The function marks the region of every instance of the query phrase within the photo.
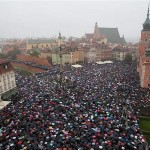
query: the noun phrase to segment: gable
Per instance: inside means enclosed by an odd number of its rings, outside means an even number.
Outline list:
[[[122,41],[119,34],[118,28],[99,28],[99,32],[101,36],[102,35],[106,36],[107,39],[109,43],[122,43]]]

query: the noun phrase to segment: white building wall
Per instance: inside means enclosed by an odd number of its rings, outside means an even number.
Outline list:
[[[0,75],[0,101],[1,99],[1,95],[6,92],[16,87],[16,84],[14,71],[10,71],[12,72],[8,72]]]

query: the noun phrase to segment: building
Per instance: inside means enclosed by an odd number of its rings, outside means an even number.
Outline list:
[[[85,53],[84,51],[85,55],[85,61],[90,62],[96,62],[97,58],[97,51],[96,47],[94,47],[90,45],[86,45],[84,48]]]
[[[93,34],[92,33],[88,34],[85,34],[85,38],[89,39],[91,42],[93,38],[94,39],[95,39],[101,43],[113,43],[122,44],[126,44],[126,42],[124,36],[124,34],[121,38],[119,34],[118,28],[110,28],[102,27],[98,27],[98,25],[99,24],[95,23],[95,26]]]
[[[107,44],[101,43],[100,44],[98,43],[96,47],[97,49],[97,55],[96,53],[97,57],[96,60],[99,61],[111,60],[112,58],[112,50]]]
[[[60,64],[60,55],[57,51],[56,53],[52,53],[52,64],[56,65],[54,64]],[[67,64],[65,63],[70,63],[70,54],[68,53],[63,52],[62,55],[62,65]]]
[[[59,32],[58,41],[57,39],[59,46],[59,47],[56,48],[52,50],[52,63],[55,64],[59,64],[61,63],[60,60],[60,56],[62,56],[62,66],[63,65],[67,63],[74,64],[77,62],[82,61],[84,61],[84,51],[81,45],[80,47],[78,42],[71,39],[64,43],[62,40],[61,35]],[[61,47],[61,53],[60,51],[60,45]]]
[[[75,63],[80,61],[84,61],[84,50],[81,48],[78,49],[76,46],[76,48],[68,47],[64,46],[63,48],[62,46],[62,64],[64,65],[66,63],[75,64]],[[52,52],[52,63],[55,64],[60,64],[60,54],[59,49]]]
[[[139,43],[139,47],[137,63],[137,71],[139,72],[140,82],[141,87],[148,88],[150,87],[150,70],[149,72],[150,68],[150,27],[149,10],[149,6],[148,8],[147,17],[143,25],[143,28],[141,32],[141,38]]]
[[[58,46],[59,41],[55,41],[57,40],[42,38],[44,39],[39,38],[37,39],[28,39],[27,42],[27,50],[31,50],[35,48],[41,49],[45,49],[43,50],[47,49],[51,49]]]
[[[52,52],[49,50],[43,50],[42,52],[41,50],[40,57],[46,59],[49,57],[50,59],[52,56]]]
[[[115,60],[123,61],[125,58],[125,57],[129,52],[128,48],[123,46],[117,45],[119,46],[115,46],[112,50],[112,59]]]
[[[12,95],[16,93],[16,87],[15,76],[12,65],[11,64],[9,61],[4,61],[0,59],[0,102],[2,99],[6,99]]]

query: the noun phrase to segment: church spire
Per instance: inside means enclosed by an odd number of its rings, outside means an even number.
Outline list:
[[[97,39],[100,37],[99,32],[99,30],[97,22],[95,24],[94,34],[94,38]]]
[[[150,25],[149,12],[149,6],[148,4],[147,17],[143,25],[143,31],[150,31]]]
[[[148,6],[147,17],[148,20],[149,18],[149,4]]]
[[[61,37],[62,39],[61,34],[59,30],[59,35],[58,39],[61,39]]]

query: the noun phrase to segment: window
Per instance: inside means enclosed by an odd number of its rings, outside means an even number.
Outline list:
[[[0,77],[0,83],[1,81],[1,75]]]
[[[147,42],[147,39],[145,39],[145,42]]]
[[[6,80],[6,76],[4,74],[3,76],[3,80]]]
[[[11,75],[11,79],[14,75],[14,74],[12,71]]]
[[[8,69],[8,65],[5,64],[4,67],[4,69]]]
[[[150,75],[148,78],[148,81],[150,81]]]
[[[14,81],[12,81],[12,87],[16,86],[14,85]]]
[[[8,89],[12,88],[11,87],[10,82],[8,82]]]
[[[0,86],[0,93],[4,92],[3,91],[2,86]]]
[[[9,79],[9,74],[7,74],[7,79]]]
[[[8,90],[7,89],[6,84],[4,84],[4,91]]]

